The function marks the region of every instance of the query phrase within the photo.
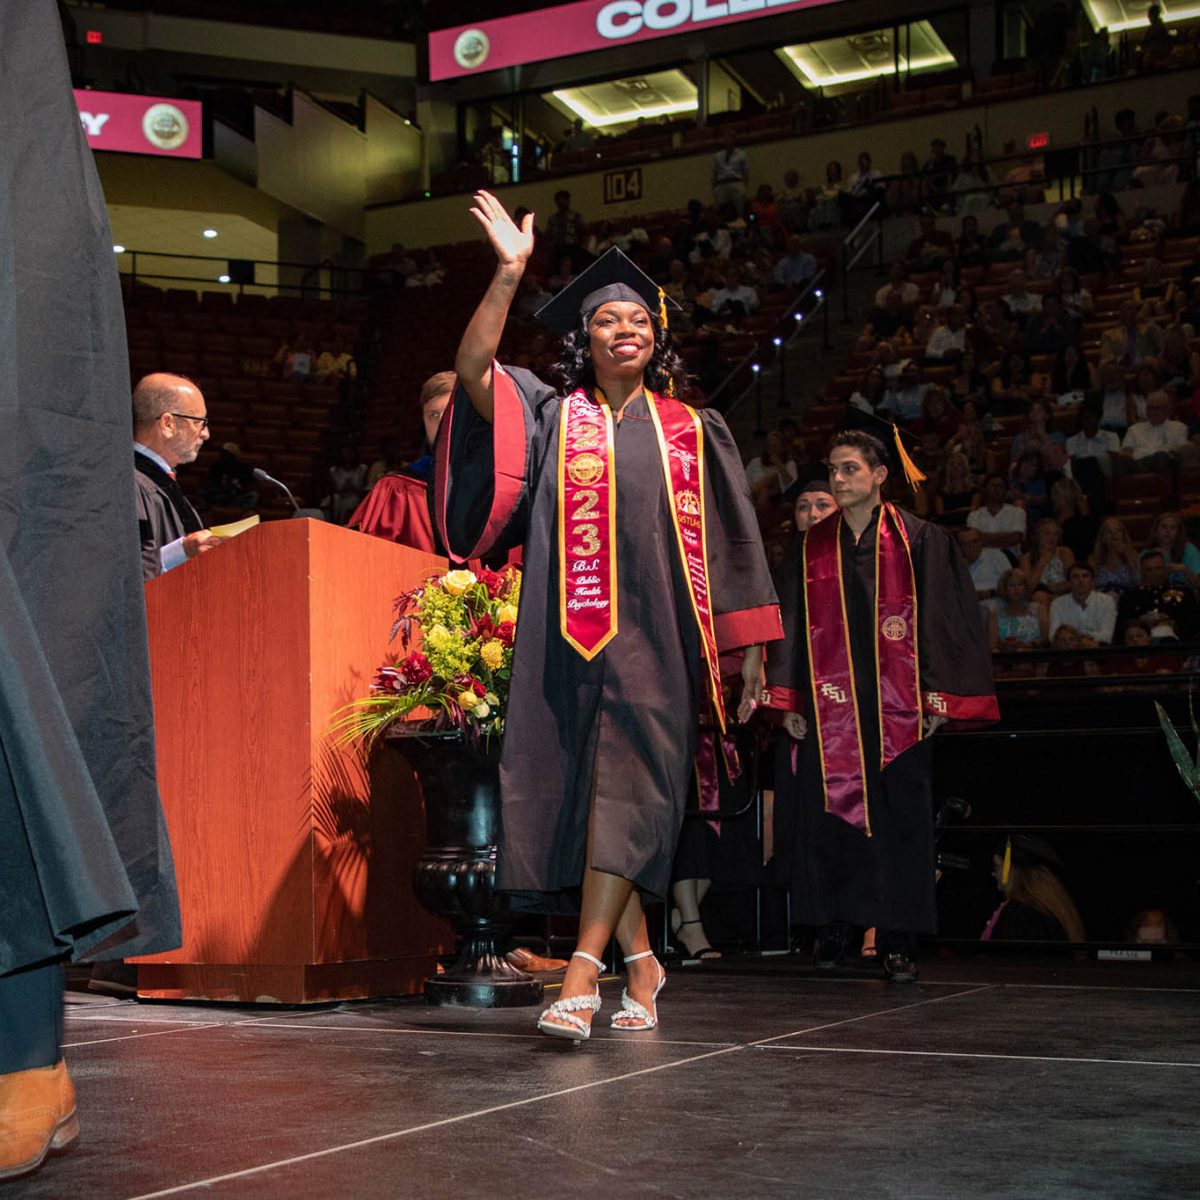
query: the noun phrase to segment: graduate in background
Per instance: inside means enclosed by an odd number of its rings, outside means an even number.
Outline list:
[[[877,943],[887,977],[899,982],[916,979],[912,935],[936,931],[930,736],[945,720],[986,721],[998,719],[990,657],[967,565],[947,532],[881,499],[892,459],[882,440],[863,430],[847,430],[833,437],[828,460],[837,515],[810,528],[803,538],[798,567],[781,586],[783,608],[790,616],[791,655],[768,654],[766,703],[787,713],[788,730],[805,733],[799,797],[804,838],[792,838],[792,921],[819,929],[819,960],[840,961],[853,929],[878,928]],[[899,464],[918,478],[893,428]]]
[[[450,555],[464,560],[524,543],[524,573],[509,707],[500,772],[502,815],[496,882],[522,905],[550,906],[565,893],[582,889],[579,937],[560,995],[538,1020],[543,1033],[576,1041],[589,1037],[603,952],[614,932],[627,958],[628,988],[612,1024],[622,1030],[652,1029],[664,973],[649,947],[641,896],[665,897],[691,776],[701,707],[711,707],[715,725],[725,727],[717,656],[744,647],[742,710],[748,715],[760,692],[761,643],[781,635],[779,612],[737,447],[718,413],[693,410],[671,396],[683,379],[682,365],[670,346],[658,287],[614,247],[538,313],[563,338],[564,395],[525,371],[502,367],[493,359],[534,242],[531,215],[518,228],[494,196],[479,192],[473,209],[497,257],[496,273],[460,344],[455,369],[460,384],[439,432],[435,471],[435,523]]]

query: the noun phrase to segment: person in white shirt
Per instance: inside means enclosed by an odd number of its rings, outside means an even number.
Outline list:
[[[967,525],[981,533],[983,546],[1007,551],[1015,557],[1025,537],[1027,525],[1027,517],[1024,509],[1007,502],[1008,482],[1003,474],[991,474],[985,481],[983,492],[983,503],[968,514]]]
[[[731,205],[740,216],[744,208],[749,175],[749,165],[746,153],[736,145],[736,135],[731,129],[724,133],[722,148],[713,157],[712,170],[713,202],[718,211]]]
[[[1002,576],[1012,569],[1012,564],[1006,555],[1000,551],[983,545],[981,536],[977,530],[968,527],[956,530],[956,538],[966,560],[977,594],[985,613],[993,606],[989,603],[995,596],[998,583]]]
[[[1042,298],[1039,294],[1031,293],[1026,289],[1026,278],[1024,270],[1018,269],[1011,273],[1008,291],[1001,297],[1009,315],[1021,322],[1030,313],[1042,311]]]
[[[966,330],[963,311],[958,305],[952,305],[945,310],[945,323],[937,326],[930,336],[925,349],[925,358],[946,362],[953,362],[962,357],[966,347]]]
[[[1094,405],[1086,404],[1079,410],[1079,430],[1068,439],[1066,445],[1067,453],[1072,460],[1093,459],[1107,478],[1111,478],[1113,469],[1113,456],[1120,451],[1120,438],[1114,431],[1100,428],[1100,413]]]
[[[1056,598],[1050,605],[1050,624],[1049,635],[1052,641],[1060,627],[1067,626],[1092,637],[1101,644],[1111,644],[1117,617],[1116,603],[1112,596],[1093,590],[1094,574],[1090,565],[1076,562],[1068,571],[1069,592]]]
[[[1182,422],[1170,419],[1171,400],[1165,391],[1153,391],[1146,398],[1146,419],[1130,426],[1125,435],[1117,461],[1117,475],[1124,475],[1133,472],[1161,472],[1169,474],[1177,467],[1192,467],[1200,464],[1200,451],[1189,442],[1187,426]]]
[[[917,284],[907,279],[904,260],[894,260],[891,265],[888,281],[875,292],[875,308],[885,308],[889,293],[894,290],[900,292],[903,306],[907,309],[916,304],[920,297],[920,290]]]

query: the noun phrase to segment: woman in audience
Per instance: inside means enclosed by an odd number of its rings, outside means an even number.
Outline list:
[[[963,525],[970,510],[977,488],[977,479],[967,455],[959,449],[948,454],[944,465],[940,487],[935,497],[934,506],[939,523],[952,527]]]
[[[927,294],[927,303],[933,309],[940,310],[952,307],[956,304],[961,290],[960,267],[955,258],[951,257],[944,260],[939,271],[938,278],[931,284]]]
[[[1032,449],[1041,450],[1052,441],[1065,446],[1066,439],[1063,433],[1049,429],[1049,408],[1043,400],[1035,399],[1030,402],[1026,414],[1024,426],[1014,437],[1010,451],[1010,461],[1015,464],[1026,452]]]
[[[747,463],[745,470],[747,480],[756,507],[761,508],[780,496],[797,478],[797,468],[781,435],[776,429],[766,434],[760,454]]]
[[[985,469],[987,454],[985,437],[976,402],[968,398],[962,405],[962,420],[958,430],[950,439],[947,445],[947,453],[959,451],[966,456],[973,472],[978,475]]]
[[[976,222],[975,214],[986,211],[992,207],[994,202],[993,193],[989,186],[991,181],[987,168],[976,150],[970,148],[959,165],[955,180],[951,186],[952,198],[955,210],[963,215],[963,231],[965,236],[968,221]],[[984,261],[984,249],[980,238],[977,257],[969,258],[961,254],[964,265],[973,265]],[[960,237],[960,251],[963,242]]]
[[[886,392],[886,382],[882,367],[875,364],[866,369],[855,392],[849,397],[848,404],[865,412],[875,413],[882,403]]]
[[[1097,384],[1095,371],[1076,344],[1069,344],[1057,354],[1052,371],[1052,388],[1060,406],[1076,405],[1082,403],[1087,392],[1093,391]]]
[[[944,388],[936,384],[926,385],[922,401],[922,414],[915,430],[919,435],[934,434],[941,445],[949,441],[958,430],[962,422],[962,416],[950,403]]]
[[[948,385],[948,391],[952,402],[961,409],[968,400],[978,400],[986,389],[987,381],[979,370],[977,358],[973,349],[968,341],[966,350],[955,366],[955,374]]]
[[[1091,556],[1095,590],[1106,593],[1119,600],[1120,596],[1136,586],[1138,577],[1138,556],[1126,527],[1118,517],[1110,516],[1102,521]]]
[[[1051,847],[1039,837],[1015,833],[993,856],[993,875],[1004,899],[991,918],[980,940],[1064,941],[1078,943],[1086,939],[1085,928],[1077,908],[1066,888],[1050,867],[1061,867],[1061,860]]]
[[[1046,517],[1038,522],[1031,548],[1022,555],[1019,565],[1033,589],[1033,598],[1047,611],[1051,601],[1068,590],[1067,576],[1070,568],[1075,563],[1075,555],[1070,549],[1062,544],[1062,531],[1058,521],[1051,517]]]
[[[1176,511],[1166,511],[1158,514],[1152,522],[1145,549],[1162,551],[1168,565],[1170,583],[1187,586],[1193,589],[1200,587],[1200,550],[1188,540],[1182,514]]]
[[[1164,279],[1162,265],[1159,259],[1152,256],[1144,261],[1142,278],[1134,288],[1132,297],[1140,306],[1139,319],[1144,320],[1155,320],[1162,317],[1173,315],[1173,303],[1176,287],[1174,280]]]
[[[814,204],[809,216],[809,224],[811,228],[827,228],[837,226],[840,222],[840,198],[845,188],[842,166],[839,161],[830,161],[826,167],[826,176],[824,185],[815,190]]]
[[[911,150],[901,153],[898,176],[893,178],[887,189],[887,201],[889,212],[893,214],[903,214],[917,211],[923,203],[924,182],[917,157]]]
[[[1059,243],[1057,230],[1052,224],[1043,230],[1042,245],[1037,248],[1031,248],[1031,253],[1027,255],[1026,272],[1028,277],[1034,279],[1054,279],[1059,275],[1064,263],[1064,253]]]
[[[1057,292],[1061,300],[1064,313],[1080,321],[1085,320],[1094,310],[1094,300],[1090,291],[1084,286],[1077,270],[1070,266],[1064,266],[1057,280]]]
[[[1012,492],[1027,514],[1027,525],[1035,525],[1045,514],[1049,504],[1048,488],[1042,451],[1036,447],[1024,451],[1013,466],[1011,476]]]
[[[1130,396],[1130,402],[1132,407],[1131,422],[1146,420],[1146,399],[1151,393],[1161,390],[1163,383],[1162,377],[1156,360],[1146,358],[1138,368],[1134,388]]]
[[[1022,568],[1012,568],[1002,574],[996,584],[997,605],[989,610],[987,616],[989,643],[992,651],[1020,651],[1046,645],[1048,641],[1048,614],[1045,606],[1031,602],[1028,575]]]
[[[1028,361],[1024,355],[1015,351],[1011,351],[1002,358],[999,371],[992,378],[991,387],[992,411],[1003,413],[1016,413],[1042,392],[1042,388],[1030,374]]]
[[[1076,559],[1087,561],[1094,547],[1099,528],[1099,519],[1090,514],[1087,497],[1075,479],[1064,476],[1051,486],[1051,512],[1060,527],[1062,544],[1070,550]]]

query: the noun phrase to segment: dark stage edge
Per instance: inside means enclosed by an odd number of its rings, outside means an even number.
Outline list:
[[[0,1197],[126,1198],[160,1196],[331,1198],[600,1196],[703,1197],[1054,1197],[1200,1197],[1200,978],[1194,966],[970,961],[924,963],[921,984],[896,986],[850,974],[820,978],[789,959],[764,960],[770,970],[673,968],[660,1002],[661,1029],[640,1036],[607,1028],[621,991],[617,980],[603,983],[604,1010],[595,1036],[579,1052],[535,1034],[535,1010],[465,1011],[386,1001],[294,1010],[141,1004],[68,993],[66,1056],[78,1089],[82,1134],[75,1148],[26,1180],[0,1186]]]

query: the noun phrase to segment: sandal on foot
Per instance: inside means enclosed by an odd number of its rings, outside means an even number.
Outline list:
[[[715,961],[722,957],[721,952],[707,943],[693,951],[689,950],[681,937],[680,939],[684,952],[683,957],[703,961]],[[692,925],[702,925],[702,921],[698,920],[681,922],[675,932],[677,936],[682,928]]]
[[[652,1030],[657,1024],[657,996],[665,985],[667,975],[661,964],[657,964],[660,972],[659,981],[655,988],[648,1008],[630,997],[627,990],[622,991],[620,1010],[612,1016],[611,1026],[616,1029],[636,1032]],[[622,959],[626,964],[635,961],[654,956],[654,950],[648,950]]]
[[[561,998],[548,1006],[540,1015],[537,1024],[538,1030],[551,1037],[569,1040],[577,1045],[590,1037],[591,1024],[575,1014],[580,1011],[599,1012],[601,1005],[598,982],[594,993]],[[604,973],[605,964],[590,954],[576,950],[571,957],[581,957],[596,965],[599,972]]]

